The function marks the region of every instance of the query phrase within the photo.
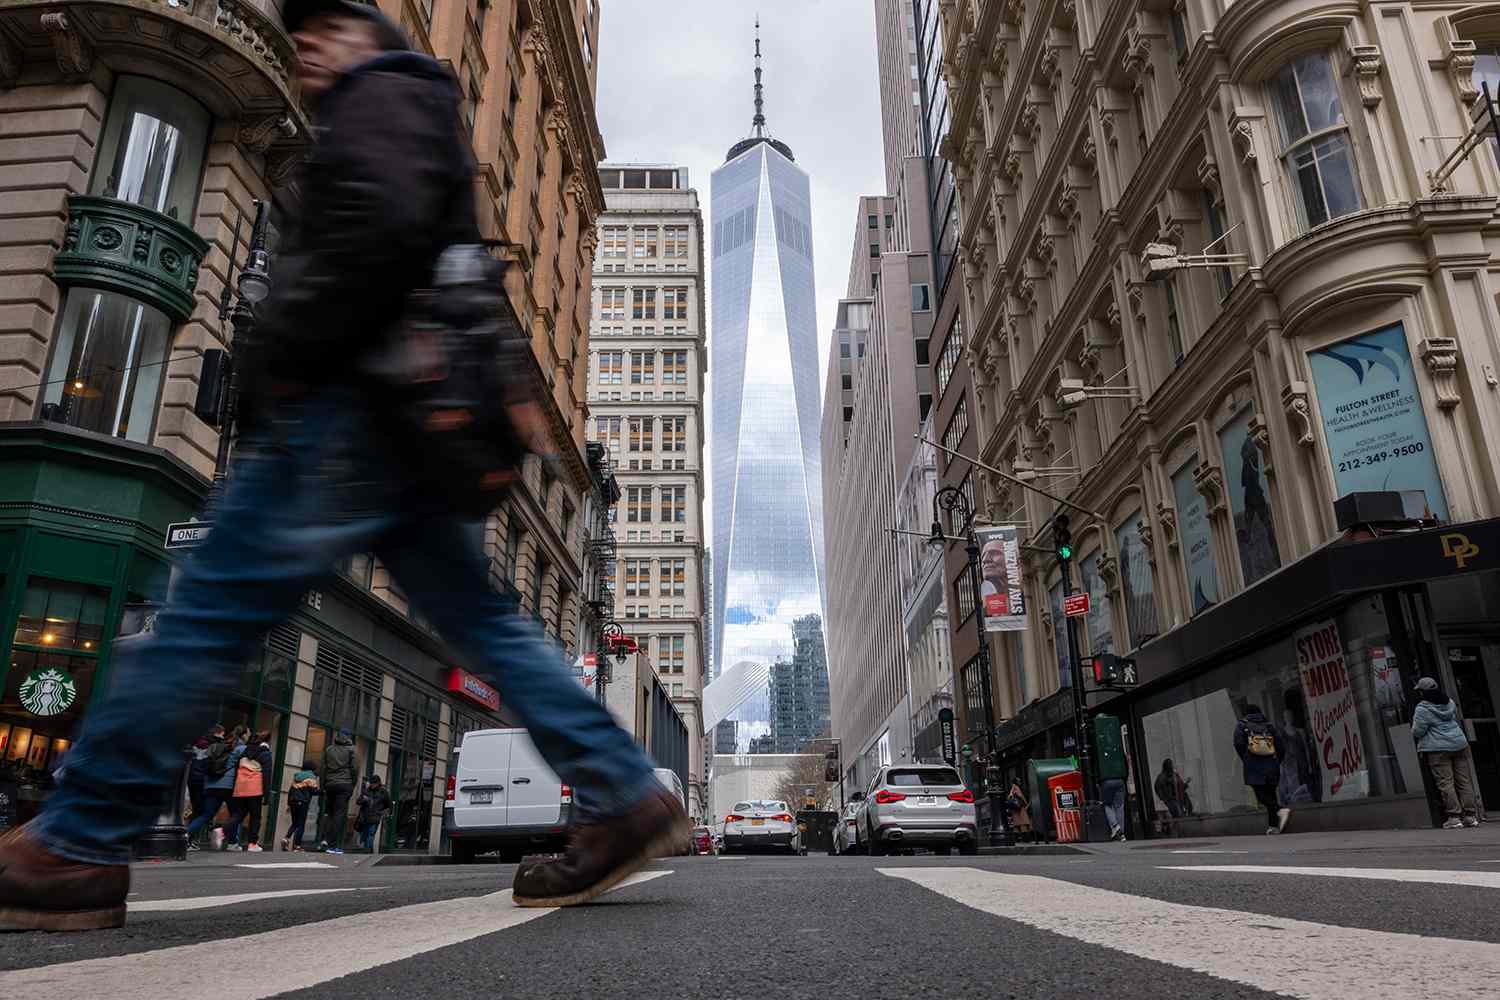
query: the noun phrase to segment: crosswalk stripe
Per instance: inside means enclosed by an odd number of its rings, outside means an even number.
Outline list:
[[[1186,872],[1276,874],[1390,881],[1409,883],[1422,883],[1500,888],[1500,872],[1452,870],[1394,869],[1236,865],[1203,865],[1199,866],[1158,866],[1165,870]]]
[[[1310,1000],[1409,998],[1416,983],[1425,1000],[1470,1000],[1491,990],[1500,977],[1500,944],[1343,927],[1256,913],[1178,904],[1048,878],[960,868],[877,869],[889,877],[905,879],[979,911],[1131,955],[1264,990]]]
[[[157,1000],[161,997],[192,997],[202,992],[205,970],[212,970],[213,981],[233,983],[235,997],[262,998],[301,989],[508,929],[556,911],[515,907],[508,889],[490,894],[375,911],[237,937],[99,959],[91,959],[5,973],[0,979],[4,996],[18,1000]],[[673,873],[669,870],[640,872],[623,881],[614,891]]]
[[[237,868],[260,869],[331,869],[339,867],[331,863],[319,862],[272,862],[270,863],[237,863],[233,866]]]
[[[128,903],[128,912],[132,914],[162,912],[176,912],[219,907],[271,899],[292,898],[314,895],[368,891],[387,888],[386,886],[368,886],[370,887],[301,889],[157,900],[133,901]]]

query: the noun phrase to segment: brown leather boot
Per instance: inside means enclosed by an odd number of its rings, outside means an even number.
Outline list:
[[[49,931],[80,931],[119,927],[124,925],[130,880],[129,865],[96,865],[72,861],[47,852],[28,835],[26,826],[0,837],[0,931],[44,930]]]
[[[513,884],[513,902],[523,907],[557,907],[583,904],[614,887],[653,858],[673,854],[690,832],[689,820],[677,798],[663,791],[652,793],[624,815],[578,826],[573,832],[564,856],[554,860],[524,863],[517,870]]]

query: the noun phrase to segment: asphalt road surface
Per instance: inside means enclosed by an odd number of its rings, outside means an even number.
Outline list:
[[[1320,836],[1112,845],[1075,856],[994,858],[830,858],[826,856],[670,859],[655,864],[592,906],[561,910],[519,909],[509,902],[510,865],[404,867],[312,855],[195,856],[188,864],[137,866],[126,928],[80,935],[0,934],[0,997],[37,1000],[232,997],[570,998],[1103,997],[1119,1000],[1293,996],[1329,1000],[1496,996],[1500,972],[1500,824],[1442,839]]]

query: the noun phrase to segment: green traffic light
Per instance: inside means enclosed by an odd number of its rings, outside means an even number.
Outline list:
[[[1071,560],[1073,553],[1072,547],[1069,545],[1060,545],[1057,550],[1058,557],[1063,560]]]

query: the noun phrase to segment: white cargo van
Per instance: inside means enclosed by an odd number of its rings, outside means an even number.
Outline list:
[[[658,782],[671,794],[676,798],[686,814],[688,807],[681,780],[675,771],[667,768],[654,768],[653,772]],[[674,853],[680,856],[693,854],[692,836],[690,831],[684,841],[676,846]]]
[[[496,850],[503,861],[518,861],[525,854],[562,851],[572,814],[572,792],[546,765],[524,729],[475,730],[464,735],[448,779],[444,813],[444,830],[452,845],[452,855],[460,864],[472,861],[476,855]]]

